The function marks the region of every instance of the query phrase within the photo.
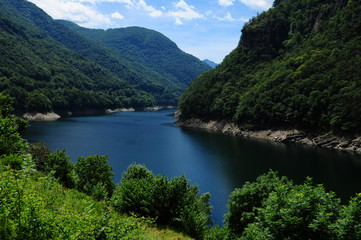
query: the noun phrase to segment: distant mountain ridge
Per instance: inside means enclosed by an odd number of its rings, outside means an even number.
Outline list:
[[[202,61],[210,66],[210,67],[215,68],[218,64],[208,59],[206,59],[204,60]]]
[[[183,68],[188,74],[188,79],[181,76],[168,75],[158,69],[153,69],[151,65],[144,65],[144,61],[138,61],[139,57],[131,57],[131,50],[126,55],[94,39],[89,38],[80,34],[74,29],[54,20],[43,11],[33,4],[23,0],[0,0],[0,35],[0,51],[4,54],[0,55],[0,90],[16,98],[15,107],[18,112],[34,111],[45,112],[49,111],[64,112],[77,110],[81,111],[93,109],[119,108],[126,107],[140,108],[158,105],[176,105],[179,96],[186,88],[191,79],[210,68],[198,59],[189,55]],[[173,47],[174,43],[167,39],[169,47],[169,55],[180,55],[182,51]],[[168,63],[177,62],[176,66],[180,66],[180,62],[168,57]],[[153,31],[156,36],[160,34]]]
[[[137,62],[152,69],[161,75],[172,80],[183,87],[183,91],[192,80],[206,70],[210,70],[209,66],[205,64],[195,57],[180,50],[174,42],[162,34],[156,31],[140,27],[129,27],[104,30],[98,29],[89,29],[81,27],[71,22],[60,20],[59,22],[70,27],[83,36],[105,45],[130,61]]]
[[[204,119],[225,119],[230,120],[239,125],[254,128],[297,128],[322,132],[361,133],[361,64],[361,6],[360,1],[344,0],[315,0],[311,1],[295,0],[276,0],[271,9],[256,16],[244,25],[238,46],[214,69],[204,73],[194,80],[180,100],[179,107],[182,111],[182,118],[187,119],[193,118]]]

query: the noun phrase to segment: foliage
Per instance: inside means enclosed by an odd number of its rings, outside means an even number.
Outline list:
[[[39,142],[35,144],[32,144],[29,146],[28,153],[31,154],[34,160],[36,167],[36,169],[40,171],[45,172],[49,170],[47,166],[47,161],[51,153],[51,149],[42,141]]]
[[[50,177],[45,176],[36,172],[32,174],[27,168],[21,171],[12,170],[8,167],[2,167],[1,166],[0,177],[0,238],[5,240],[26,239],[135,239],[149,239],[146,233],[147,227],[151,222],[141,218],[122,216],[116,212],[108,209],[105,205],[95,201],[90,197],[75,190],[68,190],[59,184]]]
[[[209,67],[198,59],[189,54],[187,54],[180,50],[175,43],[162,34],[153,30],[140,27],[131,27],[105,30],[95,29],[88,29],[80,27],[73,23],[65,21],[57,21],[63,24],[70,27],[82,35],[98,42],[104,44],[130,61],[137,62],[157,72],[168,82],[169,86],[172,86],[180,92],[183,92],[192,80],[203,72],[210,69]]]
[[[226,118],[245,125],[250,124],[262,127],[293,127],[320,131],[349,132],[359,132],[361,128],[361,107],[360,88],[361,84],[360,55],[361,19],[358,14],[361,10],[361,6],[358,1],[349,1],[345,0],[335,1],[320,1],[288,0],[284,1],[275,1],[273,8],[254,17],[248,23],[244,25],[238,47],[229,54],[215,69],[198,76],[180,99],[179,104],[183,118],[193,117],[208,118]]]
[[[80,191],[92,196],[96,199],[100,200],[109,198],[113,195],[114,187],[113,178],[114,174],[112,171],[112,167],[108,163],[108,156],[106,155],[102,156],[98,155],[88,156],[87,158],[79,157],[74,167],[75,173],[77,177],[76,182],[76,188]]]
[[[259,214],[257,220],[245,229],[244,239],[258,239],[258,236],[270,235],[272,239],[339,239],[334,230],[334,224],[339,217],[339,199],[335,198],[335,193],[327,193],[322,186],[314,186],[310,180],[307,180],[304,185],[296,186],[292,189],[288,189],[282,186],[278,188],[272,193],[269,196],[263,204],[263,208],[259,209]],[[257,231],[257,237],[254,236]]]
[[[229,230],[234,234],[242,234],[247,225],[254,222],[258,216],[258,210],[263,204],[270,194],[280,187],[287,189],[292,189],[292,183],[286,177],[279,178],[276,172],[270,170],[267,174],[262,176],[258,177],[256,181],[252,183],[246,182],[241,189],[235,189],[231,194],[229,198],[228,204],[227,204],[229,211],[225,216],[225,221],[227,222]]]
[[[49,112],[54,111],[61,114],[66,114],[70,111],[75,113],[87,110],[100,111],[110,108],[140,108],[157,105],[176,105],[178,98],[192,79],[209,68],[199,60],[173,47],[175,44],[161,34],[154,31],[143,29],[139,31],[135,29],[133,33],[146,38],[155,37],[154,41],[150,41],[144,50],[154,52],[155,48],[161,48],[163,53],[151,61],[143,60],[144,54],[139,55],[140,52],[133,48],[129,42],[122,42],[124,51],[120,52],[102,42],[96,42],[76,32],[72,28],[54,20],[43,11],[30,2],[23,0],[0,0],[0,92],[4,92],[15,98],[15,108],[18,113],[33,112]],[[128,33],[122,33],[116,34],[117,38],[127,37]],[[157,61],[164,61],[163,66],[156,65]],[[153,58],[151,53],[147,59]],[[173,77],[173,72],[179,74]],[[157,42],[160,37],[163,41]]]
[[[5,166],[11,167],[9,168],[15,170],[20,170],[22,169],[22,165],[23,161],[22,156],[18,154],[12,154],[10,155],[4,155],[0,157],[0,165]]]
[[[128,170],[123,175],[121,181],[118,185],[113,195],[111,202],[119,211],[128,214],[133,212],[142,216],[154,218],[158,224],[166,224],[188,234],[197,239],[202,239],[206,233],[207,225],[210,221],[211,208],[209,205],[210,194],[204,194],[199,197],[199,191],[196,185],[190,185],[188,180],[184,176],[174,178],[169,181],[166,177],[159,175],[156,176],[142,165],[133,164],[129,166]]]
[[[27,124],[24,120],[20,119],[15,116],[11,114],[13,110],[12,105],[12,99],[8,96],[6,96],[0,93],[0,155],[7,155],[11,154],[20,153],[24,151],[27,145],[25,141],[21,138],[20,133],[27,125]]]
[[[361,239],[361,192],[354,197],[350,199],[348,206],[344,206],[341,210],[341,216],[339,220],[338,219],[339,226],[338,227],[340,238],[338,239],[351,240]]]
[[[47,161],[47,171],[52,172],[54,177],[63,185],[68,188],[73,188],[75,185],[75,173],[73,172],[74,166],[74,164],[70,161],[70,157],[69,156],[65,154],[65,150],[59,151],[61,150],[57,149],[56,152],[51,153],[48,158]]]

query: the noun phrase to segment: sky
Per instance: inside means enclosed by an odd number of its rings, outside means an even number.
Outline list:
[[[240,38],[243,25],[256,15],[268,9],[272,6],[273,0],[28,0],[41,8],[54,19],[62,19],[72,21],[83,27],[100,29],[119,28],[134,26],[138,26],[159,31],[177,44],[179,48],[186,52],[195,56],[202,60],[207,59],[219,63],[236,47]]]

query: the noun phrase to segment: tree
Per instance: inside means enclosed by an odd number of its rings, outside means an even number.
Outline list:
[[[340,200],[336,198],[334,193],[330,192],[326,192],[322,185],[314,186],[309,177],[304,184],[295,186],[291,189],[280,186],[275,189],[264,202],[263,206],[259,210],[258,218],[246,228],[242,239],[261,239],[255,236],[256,231],[261,236],[269,235],[273,239],[323,239],[327,240],[334,239],[339,239],[334,228],[336,220],[340,218],[339,212],[340,204]]]
[[[65,150],[59,151],[61,150],[57,149],[56,152],[50,154],[47,160],[47,170],[50,172],[54,171],[54,177],[58,179],[61,184],[68,188],[73,188],[75,183],[74,182],[73,172],[74,164],[70,161],[70,157],[69,156],[65,154]]]
[[[171,180],[161,175],[156,176],[144,166],[134,164],[129,166],[127,171],[123,174],[122,178],[115,191],[111,200],[112,204],[121,212],[126,214],[135,213],[145,217],[154,218],[158,224],[171,226],[197,239],[203,239],[208,229],[208,224],[212,223],[210,218],[211,212],[211,208],[209,204],[210,197],[209,193],[200,195],[197,185],[190,185],[189,181],[184,176],[172,178]]]
[[[229,211],[225,216],[225,220],[231,232],[236,235],[241,235],[246,227],[251,223],[255,221],[258,216],[258,212],[259,208],[263,206],[264,201],[268,198],[269,194],[276,190],[277,188],[281,186],[286,189],[292,188],[292,182],[285,177],[279,178],[276,172],[270,170],[267,174],[259,176],[256,181],[252,183],[246,182],[242,188],[235,189],[230,196],[227,204]]]
[[[39,142],[35,144],[31,144],[28,150],[28,153],[31,154],[34,160],[36,169],[40,171],[45,172],[48,170],[46,165],[50,154],[51,154],[51,149],[42,141]]]
[[[111,197],[113,193],[114,189],[114,185],[113,180],[114,173],[112,172],[112,168],[108,163],[108,156],[106,155],[102,156],[98,155],[88,156],[87,158],[79,157],[75,165],[75,172],[77,176],[76,185],[77,189],[90,195],[99,200],[105,199]]]
[[[27,125],[27,121],[17,118],[16,116],[12,115],[13,109],[12,105],[13,101],[9,96],[5,96],[0,93],[0,155],[7,155],[17,153],[24,151],[26,146],[26,142],[21,138],[20,133]]]

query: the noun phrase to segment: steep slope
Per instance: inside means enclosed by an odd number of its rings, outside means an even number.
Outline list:
[[[21,0],[16,0],[12,1],[8,0],[3,0],[5,5],[22,15],[29,21],[45,32],[54,39],[68,48],[75,51],[79,54],[97,63],[112,72],[120,78],[125,80],[133,86],[133,87],[149,93],[155,98],[156,104],[168,104],[172,105],[176,104],[178,96],[180,91],[178,86],[166,84],[169,82],[156,72],[136,62],[131,62],[108,48],[102,45],[80,35],[73,30],[55,21],[43,11],[31,3]],[[173,93],[177,91],[178,93]]]
[[[273,8],[251,19],[242,29],[242,35],[237,48],[231,52],[217,68],[211,71],[204,73],[194,81],[186,92],[181,98],[179,107],[182,111],[182,119],[193,117],[213,119],[229,119],[240,125],[264,127],[292,127],[322,131],[360,133],[361,125],[361,46],[361,6],[360,1],[342,0],[335,1],[327,0],[306,1],[302,0],[279,0],[274,2]]]
[[[97,64],[58,43],[44,32],[29,22],[21,15],[0,1],[0,90],[15,97],[15,108],[18,113],[23,113],[27,111],[37,111],[42,112],[55,111],[63,114],[68,111],[99,110],[108,108],[150,105],[154,104],[154,98],[132,87],[128,83]]]
[[[167,79],[169,79],[184,91],[191,81],[205,71],[211,68],[195,57],[180,50],[175,43],[162,34],[156,31],[140,27],[132,27],[103,30],[82,28],[73,23],[65,21],[58,21],[61,23],[72,28],[80,34],[86,37],[103,44],[116,51],[116,52],[130,61],[139,63],[152,69]]]

